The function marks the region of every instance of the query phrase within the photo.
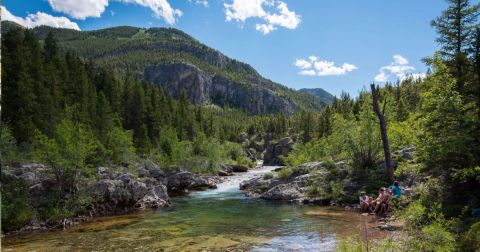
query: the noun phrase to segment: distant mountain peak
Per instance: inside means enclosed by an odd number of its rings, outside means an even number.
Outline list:
[[[334,99],[334,96],[328,92],[321,88],[302,88],[297,91],[312,95],[318,99],[322,102],[326,104],[330,104]]]

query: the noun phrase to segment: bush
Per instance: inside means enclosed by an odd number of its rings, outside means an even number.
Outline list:
[[[278,173],[278,177],[281,179],[285,179],[291,176],[293,173],[294,172],[292,168],[286,167],[282,168]]]
[[[30,205],[30,201],[29,196],[28,187],[24,180],[19,178],[6,178],[2,173],[2,182],[1,191],[2,199],[1,210],[2,230],[9,231],[18,229],[27,224],[33,219],[34,215],[33,209]]]
[[[0,153],[1,161],[2,163],[6,163],[14,161],[18,158],[17,155],[17,150],[16,141],[12,134],[11,129],[2,123],[1,122],[0,129]]]
[[[463,251],[480,251],[480,221],[475,222],[466,233],[460,236],[461,238],[459,244],[460,250]]]
[[[263,179],[266,180],[270,179],[274,177],[274,174],[272,173],[267,173],[263,175]]]

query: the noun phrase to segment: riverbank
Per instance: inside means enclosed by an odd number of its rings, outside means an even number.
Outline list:
[[[58,251],[125,250],[146,251],[226,251],[301,250],[332,251],[341,239],[365,233],[373,239],[382,239],[391,233],[376,229],[373,216],[363,216],[356,212],[334,207],[323,207],[308,205],[301,206],[293,204],[268,201],[246,197],[239,189],[239,183],[245,180],[263,176],[274,168],[264,167],[244,173],[236,173],[222,183],[217,184],[217,188],[203,191],[194,191],[187,195],[172,197],[170,206],[152,211],[147,210],[127,215],[96,218],[69,228],[64,231],[36,232],[16,234],[5,237],[3,244],[3,251],[53,250]]]
[[[20,207],[14,211],[23,211],[29,220],[16,227],[2,230],[2,235],[21,232],[62,229],[103,216],[113,216],[151,209],[163,208],[171,205],[170,196],[186,194],[190,191],[196,191],[216,188],[217,184],[222,182],[227,178],[216,175],[203,175],[190,172],[180,167],[170,167],[166,169],[161,169],[153,163],[144,163],[133,166],[115,167],[97,167],[95,175],[84,179],[75,193],[75,202],[84,202],[85,206],[68,206],[79,210],[77,214],[72,213],[68,214],[59,211],[69,210],[64,205],[53,209],[52,202],[57,196],[55,177],[43,164],[19,164],[4,167],[1,174],[3,185],[13,187],[19,195],[11,195],[18,198],[18,203],[31,205],[32,208],[23,209]],[[69,196],[74,195],[64,192],[67,203]]]

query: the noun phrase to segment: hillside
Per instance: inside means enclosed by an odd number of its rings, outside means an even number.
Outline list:
[[[302,88],[304,89],[300,89],[297,91],[312,95],[319,99],[322,102],[326,104],[330,104],[334,99],[334,96],[323,89],[321,88]]]
[[[182,89],[186,90],[189,100],[196,104],[213,104],[237,108],[253,114],[283,113],[290,114],[301,108],[315,110],[321,109],[325,104],[322,100],[318,100],[310,95],[296,91],[262,77],[256,70],[249,65],[227,57],[220,52],[204,45],[187,34],[179,30],[170,28],[154,28],[146,29],[124,26],[91,31],[79,31],[42,26],[32,29],[36,37],[43,40],[50,31],[54,34],[63,53],[72,52],[86,59],[91,59],[100,64],[112,68],[121,73],[133,73],[152,83],[163,85],[165,91],[174,96],[178,97]],[[2,32],[6,31],[17,24],[9,22],[4,22]]]

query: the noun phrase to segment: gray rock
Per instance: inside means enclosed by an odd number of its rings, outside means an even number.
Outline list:
[[[220,170],[216,173],[220,176],[231,176],[234,174],[230,173],[227,173],[229,172],[222,170]]]
[[[220,166],[218,172],[217,172],[219,176],[230,176],[234,174],[232,174],[233,172],[233,166],[228,164],[220,164]]]
[[[158,179],[163,178],[167,177],[166,176],[165,172],[161,171],[163,170],[157,169],[151,169],[149,172],[151,177]]]
[[[183,192],[186,190],[202,190],[210,188],[211,186],[208,180],[190,172],[182,171],[181,172],[175,173],[167,177],[167,187],[168,191],[177,192]]]
[[[137,168],[137,173],[140,178],[147,177],[145,176],[149,175],[149,171],[144,168],[139,168],[138,170]]]
[[[398,157],[407,160],[413,160],[414,158],[414,153],[416,152],[416,148],[414,147],[409,147],[402,149],[396,152],[398,153],[396,153]]]
[[[25,173],[30,172],[37,173],[42,171],[46,168],[45,167],[43,164],[39,164],[33,163],[31,164],[16,164],[15,166],[15,170],[14,174],[18,176],[19,176]]]
[[[232,61],[229,65],[230,68],[238,67],[243,71],[247,71],[251,74],[247,74],[243,77],[251,82],[257,84],[246,87],[245,83],[234,81],[220,74],[212,76],[194,65],[183,63],[163,64],[159,64],[148,67],[144,70],[144,78],[150,82],[163,85],[164,90],[169,94],[179,98],[182,89],[186,89],[188,99],[195,104],[206,104],[212,101],[221,106],[228,105],[256,114],[276,113],[281,112],[287,114],[291,114],[298,109],[298,105],[288,98],[279,95],[269,81],[263,78],[252,68]]]
[[[135,177],[130,173],[126,172],[128,173],[125,173],[121,175],[116,179],[118,179],[124,182],[125,183],[127,183],[133,180],[134,180]]]
[[[145,161],[144,169],[152,171],[150,170],[160,170],[159,166],[153,162],[149,161],[147,161],[146,163]]]
[[[267,191],[266,193],[261,196],[261,198],[269,200],[290,201],[298,200],[299,199],[304,197],[302,191],[301,193],[299,189],[297,186],[290,184],[282,184],[275,186]]]
[[[291,137],[287,137],[275,142],[270,142],[267,147],[264,156],[264,165],[285,165],[283,161],[280,157],[283,156],[283,157],[287,157],[290,152],[293,148],[294,141]]]
[[[235,172],[246,172],[248,171],[248,167],[242,165],[238,165],[238,164],[236,165],[232,165],[231,168],[232,166],[232,171]]]
[[[42,183],[37,173],[31,172],[26,172],[22,174],[21,173],[20,177],[23,178],[26,183],[29,187],[34,185]]]
[[[97,166],[96,171],[98,175],[102,175],[107,173],[108,169],[107,167],[98,167]]]
[[[130,182],[126,184],[126,187],[129,191],[132,197],[132,199],[135,203],[136,202],[141,199],[145,196],[148,190],[146,184],[142,182],[136,181],[130,181]]]

